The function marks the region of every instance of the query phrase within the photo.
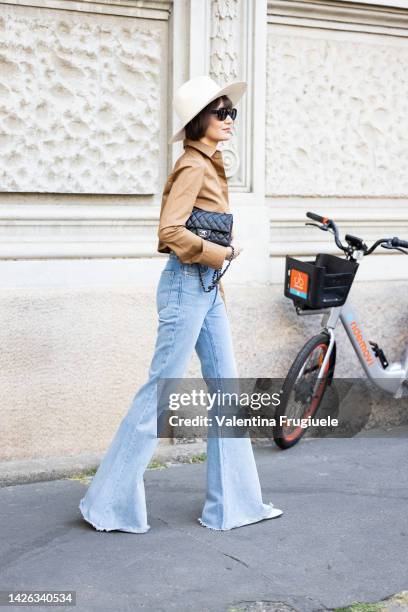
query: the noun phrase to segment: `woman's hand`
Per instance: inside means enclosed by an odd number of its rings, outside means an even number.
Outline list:
[[[236,246],[234,243],[234,255],[233,259],[235,259],[240,254],[244,247],[241,246],[237,244]],[[225,259],[226,260],[228,260],[230,257],[232,253],[232,250],[230,246],[228,246],[227,249],[227,253]]]

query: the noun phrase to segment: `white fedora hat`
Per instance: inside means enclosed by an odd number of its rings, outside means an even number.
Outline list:
[[[224,87],[220,87],[214,80],[207,76],[197,76],[186,82],[177,89],[173,99],[173,105],[176,112],[181,121],[182,127],[169,139],[169,145],[185,138],[185,125],[213,100],[223,95],[227,95],[235,105],[245,92],[247,88],[247,83],[243,81],[238,81],[230,83]]]

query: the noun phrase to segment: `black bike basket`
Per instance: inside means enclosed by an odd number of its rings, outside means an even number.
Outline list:
[[[284,294],[298,305],[307,308],[316,309],[340,306],[345,303],[359,265],[357,262],[348,260],[329,254],[320,253],[316,256],[315,261],[302,261],[286,256],[286,266]]]

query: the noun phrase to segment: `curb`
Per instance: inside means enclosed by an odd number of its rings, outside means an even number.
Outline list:
[[[57,480],[88,472],[97,468],[105,453],[89,453],[71,457],[55,456],[43,458],[0,462],[0,487],[4,487],[46,481]],[[197,441],[199,442],[172,445],[168,447],[158,447],[151,461],[182,463],[188,462],[189,458],[199,453],[206,452],[206,441]]]

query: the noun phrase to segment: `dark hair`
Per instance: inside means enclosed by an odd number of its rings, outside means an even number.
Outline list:
[[[219,107],[221,102],[223,107],[232,108],[233,106],[232,102],[228,96],[224,95],[212,101],[185,125],[185,132],[186,138],[193,140],[198,140],[204,136],[209,124],[210,116],[211,116],[210,111]]]

